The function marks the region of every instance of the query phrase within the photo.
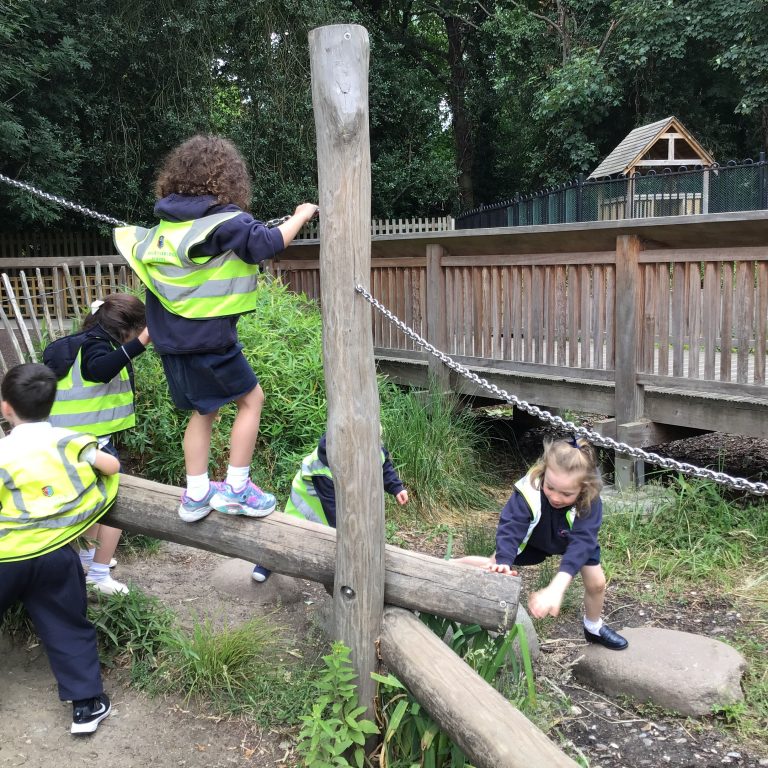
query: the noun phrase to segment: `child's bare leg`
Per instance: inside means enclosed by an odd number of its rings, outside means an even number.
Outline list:
[[[109,565],[118,545],[122,530],[101,524],[98,524],[93,527],[98,529],[97,533],[92,537],[97,539],[99,543],[94,556],[93,562],[98,564]]]
[[[186,475],[202,475],[208,472],[209,455],[212,429],[217,413],[204,414],[194,411],[191,416],[184,435],[183,444],[186,471]]]
[[[258,385],[236,402],[238,411],[232,427],[230,445],[230,465],[234,467],[249,467],[251,463],[260,425],[260,418],[265,398],[262,387]]]
[[[584,586],[584,602],[585,614],[588,620],[594,622],[599,621],[602,615],[604,605],[606,586],[606,580],[602,565],[586,565],[581,568],[581,574]]]
[[[97,524],[88,530],[99,541],[87,573],[86,582],[105,594],[110,595],[118,593],[126,594],[130,591],[126,585],[112,578],[110,571],[110,564],[120,538],[122,530],[102,524]]]

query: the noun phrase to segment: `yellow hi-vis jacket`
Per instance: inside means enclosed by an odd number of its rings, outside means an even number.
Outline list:
[[[81,351],[79,351],[72,366],[65,377],[58,381],[56,397],[49,419],[51,425],[97,436],[104,436],[122,430],[135,426],[134,397],[127,368],[123,368],[109,383],[93,382],[83,377],[81,369]]]
[[[519,491],[526,503],[531,513],[531,521],[527,531],[522,541],[518,547],[517,554],[520,554],[524,549],[534,529],[540,521],[542,513],[541,498],[541,493],[540,488],[534,486],[531,480],[530,473],[528,473],[522,479],[515,483],[515,488]],[[572,507],[565,515],[569,528],[573,528],[573,524],[577,514],[576,508]]]
[[[29,559],[51,552],[73,540],[104,515],[115,500],[118,487],[118,475],[102,476],[91,465],[80,458],[83,450],[94,443],[93,437],[53,427],[50,442],[4,455],[0,472],[0,563]]]
[[[258,285],[259,266],[242,261],[232,250],[216,256],[203,255],[192,257],[188,254],[194,246],[203,243],[218,226],[240,214],[236,211],[210,215],[184,222],[162,221],[152,229],[137,227],[121,227],[114,230],[115,245],[142,281],[169,312],[187,318],[198,319],[236,315],[251,311],[254,307],[254,292]]]
[[[303,459],[301,468],[293,478],[290,496],[284,510],[285,514],[329,526],[325,512],[315,490],[312,480],[313,477],[322,476],[332,480],[331,469],[318,458],[318,451],[316,447],[313,452]],[[381,451],[381,460],[383,465],[386,457],[383,451]]]

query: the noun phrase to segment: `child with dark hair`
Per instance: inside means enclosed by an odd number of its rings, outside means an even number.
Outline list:
[[[94,437],[52,426],[46,419],[56,396],[56,376],[43,364],[21,364],[9,370],[0,385],[2,416],[13,426],[11,433],[0,441],[0,509],[0,621],[10,605],[21,600],[43,644],[56,680],[61,700],[73,702],[72,734],[92,733],[110,712],[110,700],[103,691],[95,629],[86,616],[87,602],[84,576],[77,553],[68,545],[98,520],[111,506],[117,494],[119,460],[96,448]]]
[[[58,377],[57,395],[51,412],[50,421],[53,425],[93,435],[97,438],[99,448],[119,458],[111,439],[112,434],[135,426],[134,403],[134,379],[131,361],[144,352],[150,341],[146,325],[144,305],[136,296],[122,293],[114,293],[94,302],[79,331],[50,343],[43,351],[43,361]],[[128,593],[128,587],[111,576],[110,570],[116,563],[113,557],[121,535],[121,529],[99,524],[86,532],[84,538],[99,543],[79,550],[88,585],[105,594]]]
[[[565,592],[576,574],[580,573],[584,586],[584,632],[586,640],[614,650],[627,648],[627,640],[605,624],[602,619],[606,587],[606,579],[601,565],[598,535],[602,520],[602,503],[599,495],[602,485],[594,449],[585,439],[546,441],[543,455],[521,480],[516,483],[514,492],[501,512],[496,535],[496,552],[491,558],[473,557],[458,558],[458,562],[485,568],[495,572],[518,575],[512,567],[539,564],[552,555],[562,555],[559,569],[549,585],[529,596],[529,610],[534,617],[558,616]]]
[[[115,244],[148,288],[146,299],[148,325],[156,350],[160,354],[173,401],[178,408],[192,412],[183,440],[187,484],[179,508],[179,517],[190,523],[206,517],[212,508],[226,514],[264,517],[275,509],[275,498],[250,481],[250,466],[258,434],[264,394],[257,377],[244,356],[237,334],[238,316],[252,310],[261,263],[287,247],[305,223],[315,216],[318,207],[307,202],[299,205],[292,216],[273,229],[250,216],[251,180],[243,157],[231,142],[218,136],[197,135],[187,140],[170,153],[157,173],[155,212],[161,222],[153,228],[126,227],[115,229]],[[229,464],[224,482],[211,482],[208,474],[211,434],[220,406],[234,401],[238,409],[231,433]]]

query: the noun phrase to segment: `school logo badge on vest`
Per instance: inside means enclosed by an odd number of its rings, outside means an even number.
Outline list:
[[[52,486],[48,485],[49,486],[43,486],[42,491],[43,496],[48,497],[52,497],[54,494],[54,489]]]

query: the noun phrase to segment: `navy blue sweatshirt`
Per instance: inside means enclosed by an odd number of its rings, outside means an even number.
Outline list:
[[[134,378],[131,360],[145,351],[144,345],[136,338],[123,344],[111,337],[100,325],[96,324],[87,330],[64,337],[49,344],[43,352],[43,361],[55,374],[59,380],[65,377],[72,366],[79,351],[82,351],[81,360],[81,373],[88,381],[107,383],[117,376],[123,368],[127,367],[132,389],[134,388]]]
[[[526,546],[535,548],[549,555],[563,555],[558,570],[573,577],[593,555],[598,545],[598,534],[602,519],[602,503],[599,497],[592,503],[589,513],[581,517],[577,516],[571,530],[566,520],[566,514],[571,507],[557,508],[551,506],[544,492],[540,491],[542,512],[540,521],[532,532]],[[501,564],[513,565],[520,545],[523,540],[531,522],[531,511],[521,493],[516,489],[502,510],[496,534],[496,561]]]
[[[332,479],[322,476],[312,476],[312,482],[330,526],[336,528],[336,505],[335,490]],[[404,490],[404,486],[394,467],[391,462],[388,451],[382,446],[385,457],[385,461],[382,466],[384,486],[384,490],[394,496]],[[326,435],[322,435],[318,445],[318,459],[328,467],[328,462],[326,450]]]
[[[224,352],[237,343],[237,316],[200,319],[185,318],[167,311],[150,290],[146,291],[146,313],[149,332],[158,354],[178,354]],[[207,240],[192,249],[192,256],[206,255],[215,256],[230,250],[247,263],[256,264],[271,258],[285,248],[282,233],[276,228],[268,228],[249,214],[243,212],[217,227]],[[218,205],[214,196],[191,196],[172,194],[156,202],[155,215],[164,220],[174,222],[187,221],[218,213],[241,210],[235,205]]]

